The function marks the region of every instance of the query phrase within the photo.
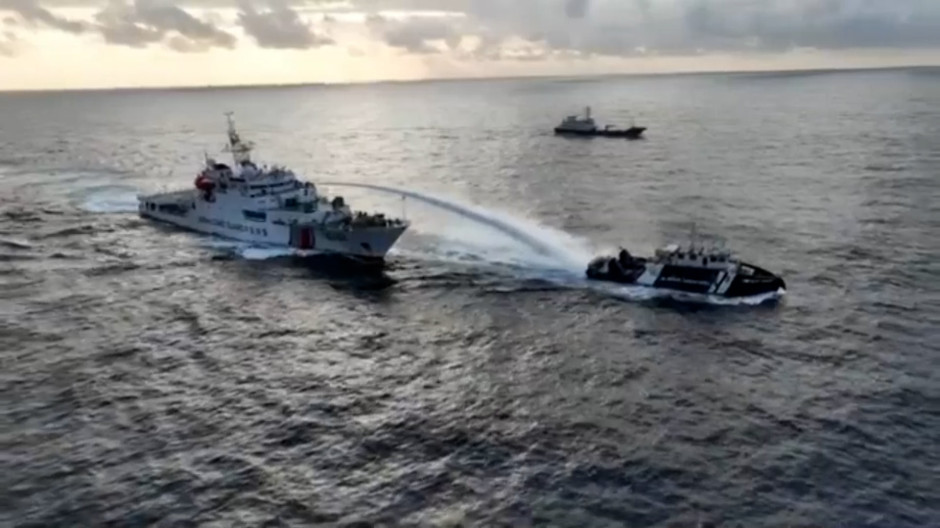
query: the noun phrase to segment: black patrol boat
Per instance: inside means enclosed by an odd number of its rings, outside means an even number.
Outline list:
[[[654,256],[649,258],[634,257],[622,248],[617,256],[598,256],[589,263],[586,272],[588,278],[598,280],[721,297],[747,297],[771,293],[785,293],[786,285],[782,278],[762,268],[740,261],[724,248],[712,248],[696,247],[693,243],[685,247],[673,243],[656,251]]]

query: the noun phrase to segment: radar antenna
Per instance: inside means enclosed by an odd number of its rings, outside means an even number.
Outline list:
[[[251,162],[250,153],[254,145],[249,141],[243,141],[240,137],[236,130],[232,112],[230,111],[225,113],[228,125],[228,133],[229,143],[223,151],[232,153],[236,165],[240,165]]]

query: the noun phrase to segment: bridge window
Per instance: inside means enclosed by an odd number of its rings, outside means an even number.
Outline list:
[[[246,220],[261,222],[266,222],[266,213],[257,211],[244,210],[243,213]]]

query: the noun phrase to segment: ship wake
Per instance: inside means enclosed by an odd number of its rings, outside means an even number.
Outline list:
[[[132,213],[138,211],[137,200],[138,190],[133,186],[117,184],[105,184],[76,190],[71,193],[72,200],[79,203],[81,208],[86,211],[96,213]]]

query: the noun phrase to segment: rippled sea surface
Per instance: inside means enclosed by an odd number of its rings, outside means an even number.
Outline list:
[[[567,80],[513,80],[303,88],[0,94],[0,329],[2,412],[0,491],[4,526],[540,526],[593,527],[739,526],[940,527],[940,70],[922,69],[872,72],[714,75]],[[260,162],[283,162],[314,181],[365,182],[425,192],[514,217],[526,232],[560,249],[561,257],[543,258],[519,242],[461,216],[372,191],[322,187],[360,207],[406,214],[414,222],[380,274],[360,275],[149,223],[135,215],[135,193],[190,185],[205,152],[217,153],[224,141],[224,111],[234,110],[242,135],[257,142]],[[624,245],[637,254],[685,237],[694,222],[700,232],[722,236],[743,258],[783,274],[789,289],[784,301],[768,305],[690,305],[635,290],[589,285],[580,275],[593,252]],[[649,126],[645,141],[554,138],[550,128],[588,103],[600,121]]]

